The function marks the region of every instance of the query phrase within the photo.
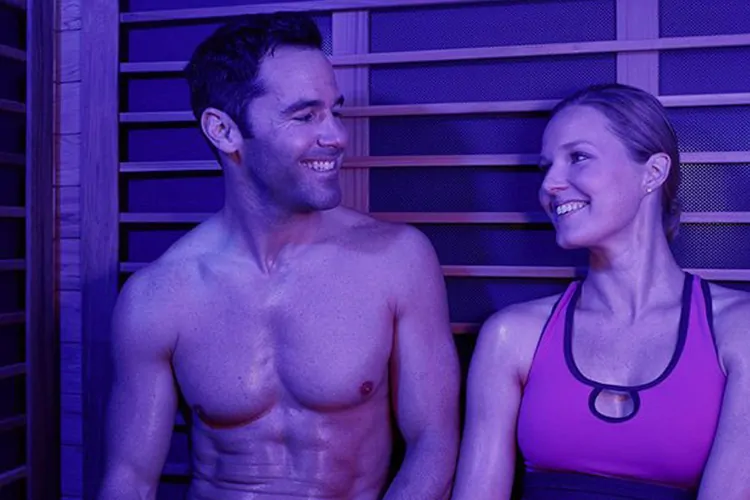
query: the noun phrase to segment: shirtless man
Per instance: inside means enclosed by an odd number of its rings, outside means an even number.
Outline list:
[[[108,453],[102,499],[154,498],[168,450],[180,394],[192,411],[193,476],[188,496],[193,499],[440,499],[449,497],[458,446],[458,360],[450,331],[444,281],[433,249],[423,234],[408,226],[383,223],[340,206],[339,171],[347,137],[338,114],[342,101],[331,66],[322,52],[319,31],[308,18],[297,15],[262,15],[221,28],[198,47],[187,69],[193,107],[203,132],[221,162],[226,182],[225,208],[178,241],[162,257],[130,278],[118,299],[113,324],[115,378],[108,425]],[[391,484],[387,482],[395,422],[406,443],[405,459]]]

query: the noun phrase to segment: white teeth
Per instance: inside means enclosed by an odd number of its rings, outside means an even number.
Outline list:
[[[568,202],[557,206],[555,209],[556,214],[559,216],[566,214],[570,212],[576,211],[588,205],[587,203],[578,201],[574,201],[572,202]]]
[[[304,165],[316,171],[321,172],[332,171],[335,167],[335,161],[306,161],[301,163],[305,164]]]

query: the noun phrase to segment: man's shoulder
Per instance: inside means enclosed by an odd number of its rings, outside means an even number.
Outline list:
[[[372,214],[368,214],[341,207],[337,214],[342,232],[346,240],[356,242],[365,249],[378,250],[377,255],[384,257],[395,253],[401,257],[415,255],[416,257],[434,254],[434,248],[430,241],[424,233],[412,225],[387,220]]]
[[[115,334],[125,337],[148,337],[158,342],[157,337],[171,337],[178,329],[178,322],[193,306],[195,291],[199,289],[199,264],[193,259],[179,258],[166,255],[140,269],[130,276],[124,284],[119,294],[113,316],[113,326]]]

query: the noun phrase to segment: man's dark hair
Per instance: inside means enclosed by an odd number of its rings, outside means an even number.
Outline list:
[[[243,16],[220,27],[210,36],[198,45],[185,69],[185,75],[189,86],[191,105],[194,116],[199,120],[205,109],[212,107],[223,111],[236,122],[244,137],[252,137],[252,132],[247,118],[247,105],[264,90],[258,79],[258,72],[262,60],[280,46],[294,46],[322,50],[322,36],[316,24],[308,15],[300,13],[274,13]]]

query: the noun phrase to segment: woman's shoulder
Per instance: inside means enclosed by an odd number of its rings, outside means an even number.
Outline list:
[[[510,305],[492,314],[483,324],[480,330],[476,348],[480,354],[491,357],[501,363],[513,366],[524,380],[529,370],[539,341],[548,319],[562,294],[556,294]]]
[[[726,369],[740,364],[750,370],[750,292],[710,283],[713,315],[713,326],[717,347],[722,363]]]

